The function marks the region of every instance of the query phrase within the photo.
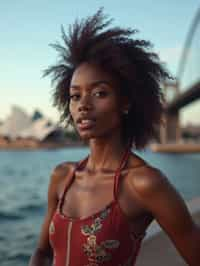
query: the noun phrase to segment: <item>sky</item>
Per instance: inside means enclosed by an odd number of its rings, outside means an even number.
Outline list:
[[[100,7],[104,7],[104,12],[114,19],[113,26],[117,26],[134,28],[139,30],[136,38],[143,38],[152,42],[153,46],[153,51],[159,54],[161,61],[163,61],[172,75],[176,75],[179,61],[185,40],[190,26],[197,10],[200,5],[200,1],[196,0],[170,0],[166,1],[162,0],[142,0],[138,1],[128,0],[103,0],[99,1],[95,0],[75,0],[71,1],[63,0],[56,1],[38,0],[0,0],[0,120],[6,119],[10,113],[12,105],[18,105],[24,108],[30,115],[36,109],[38,109],[51,119],[58,122],[59,113],[52,105],[52,95],[53,89],[49,78],[42,78],[43,70],[49,66],[55,64],[57,59],[57,53],[49,45],[50,43],[61,42],[61,24],[67,30],[69,24],[72,24],[76,18],[82,18],[95,13]],[[181,123],[185,124],[189,122],[198,124],[198,118],[200,114],[200,102],[198,101],[181,110]]]

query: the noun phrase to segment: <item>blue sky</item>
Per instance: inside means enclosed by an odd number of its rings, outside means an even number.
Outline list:
[[[48,78],[42,78],[42,71],[50,65],[55,63],[57,57],[56,53],[48,44],[61,40],[60,28],[62,23],[66,29],[69,24],[73,23],[75,18],[82,17],[93,14],[100,7],[104,7],[104,12],[114,19],[113,25],[117,25],[139,29],[138,38],[143,38],[151,41],[154,46],[154,51],[158,53],[162,61],[166,63],[168,69],[175,75],[183,45],[189,28],[193,18],[200,4],[197,0],[176,0],[178,1],[144,0],[137,1],[129,0],[105,0],[97,1],[93,0],[77,1],[61,0],[57,1],[37,0],[33,1],[27,0],[8,0],[0,2],[0,30],[1,34],[0,51],[0,71],[1,75],[0,82],[0,119],[5,119],[10,112],[11,105],[16,104],[21,106],[31,114],[35,108],[39,109],[46,115],[54,120],[58,120],[58,112],[52,105],[52,89]],[[183,111],[181,115],[183,123],[190,121],[196,122],[200,114],[200,104],[197,102]]]

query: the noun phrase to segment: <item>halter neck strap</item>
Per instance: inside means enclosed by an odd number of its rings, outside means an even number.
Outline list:
[[[117,199],[118,189],[119,179],[121,172],[125,167],[128,161],[130,153],[131,153],[131,146],[129,145],[127,145],[126,149],[123,155],[122,156],[120,163],[116,171],[115,172],[114,179],[113,196],[116,201]],[[82,160],[78,162],[75,168],[75,170],[83,166],[85,166],[89,158],[89,154],[87,157]]]
[[[113,193],[114,200],[117,200],[118,187],[119,179],[122,169],[126,166],[129,156],[131,152],[131,149],[129,145],[128,145],[123,155],[122,156],[119,166],[115,172],[114,178],[114,182]],[[70,178],[65,186],[63,193],[60,200],[59,208],[61,209],[62,207],[64,198],[66,193],[68,189],[72,183],[74,179],[75,175],[75,171],[81,167],[86,165],[87,162],[89,158],[89,155],[87,155],[86,158],[83,159],[77,162],[75,166],[73,172],[72,170],[72,174]]]
[[[131,150],[129,146],[125,151],[123,155],[119,166],[117,170],[116,171],[114,178],[114,189],[113,191],[114,199],[117,200],[118,190],[119,183],[119,179],[121,174],[121,172],[125,167],[128,161],[130,153],[131,153]]]

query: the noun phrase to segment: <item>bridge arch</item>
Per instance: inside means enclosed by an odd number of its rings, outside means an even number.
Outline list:
[[[186,68],[187,63],[189,55],[190,51],[191,53],[191,48],[195,35],[196,34],[197,34],[198,27],[200,26],[200,8],[199,8],[196,13],[189,29],[185,42],[182,53],[179,63],[177,74],[176,76],[180,87],[181,85]],[[199,80],[200,78],[200,72],[199,74]]]
[[[197,62],[197,68],[196,72],[191,71],[191,73],[188,78],[185,74],[188,66],[188,70],[191,69],[190,64],[191,62],[194,63],[198,61],[200,62],[200,56],[199,52],[194,57],[194,52],[190,50],[192,50],[192,44],[194,43],[194,39],[197,34],[197,30],[200,29],[200,7],[196,13],[188,32],[180,60],[176,78],[177,78],[177,82],[175,84],[176,89],[177,93],[175,93],[173,98],[167,102],[165,110],[165,128],[161,128],[161,135],[160,135],[162,143],[178,141],[181,136],[180,124],[179,117],[180,109],[195,100],[200,98],[200,69]],[[183,85],[183,84],[186,79],[187,86]],[[166,86],[167,91],[171,86]],[[199,42],[196,43],[199,44]]]

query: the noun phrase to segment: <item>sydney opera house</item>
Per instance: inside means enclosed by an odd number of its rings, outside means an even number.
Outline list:
[[[14,148],[27,147],[34,148],[42,146],[48,145],[52,146],[61,145],[67,141],[65,135],[63,128],[57,124],[52,122],[51,120],[43,116],[42,112],[36,111],[31,115],[27,114],[27,112],[20,107],[16,106],[12,106],[11,112],[9,116],[5,120],[5,121],[0,124],[0,148],[9,148],[10,146]]]

